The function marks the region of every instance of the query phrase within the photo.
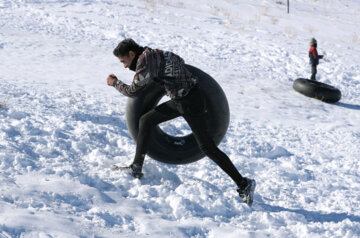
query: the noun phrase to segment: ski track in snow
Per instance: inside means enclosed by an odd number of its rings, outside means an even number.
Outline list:
[[[3,0],[0,7],[0,237],[360,237],[360,180],[359,173],[360,139],[360,65],[360,34],[358,26],[360,7],[356,0],[328,0],[324,3],[299,0],[292,2],[290,15],[285,14],[286,5],[269,1],[199,1],[195,4],[191,1],[85,1]],[[252,209],[242,204],[232,181],[208,158],[191,164],[178,166],[164,164],[148,158],[145,163],[143,180],[134,180],[128,175],[109,171],[112,164],[127,164],[131,162],[135,147],[127,128],[125,116],[126,98],[105,84],[107,74],[114,73],[126,82],[131,83],[132,73],[123,69],[112,53],[114,46],[124,37],[132,37],[143,45],[170,50],[181,55],[187,63],[197,66],[216,78],[225,92],[229,101],[231,116],[230,126],[220,148],[226,152],[243,175],[257,179],[254,204]],[[319,54],[326,54],[318,69],[318,80],[334,85],[342,91],[342,100],[335,104],[327,104],[298,94],[292,88],[293,80],[298,77],[307,77],[310,73],[307,54],[309,38],[314,36],[319,40]],[[164,130],[173,134],[189,134],[189,128],[181,118],[161,125]]]

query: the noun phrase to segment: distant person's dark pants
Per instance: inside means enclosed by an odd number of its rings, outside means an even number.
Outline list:
[[[159,124],[161,123],[175,118],[181,116],[187,121],[200,148],[204,153],[207,156],[215,162],[224,172],[228,174],[239,187],[242,187],[245,181],[227,155],[218,148],[208,133],[205,125],[206,117],[206,112],[205,98],[202,93],[201,90],[196,87],[184,97],[178,100],[170,100],[157,106],[157,107],[144,114],[140,119],[139,124],[139,131],[137,139],[136,151],[135,158],[133,162],[142,166],[147,149],[152,130]]]
[[[311,74],[312,72],[310,80],[311,79],[312,80],[316,80],[317,68],[316,64],[315,67],[313,64],[311,67]]]

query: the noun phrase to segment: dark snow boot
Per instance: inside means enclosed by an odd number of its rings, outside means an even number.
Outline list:
[[[119,170],[126,171],[132,176],[139,179],[142,178],[143,174],[141,171],[143,167],[137,164],[131,164],[130,166],[126,166],[122,167],[115,165],[110,168],[114,171]]]
[[[251,179],[245,178],[247,182],[247,184],[244,188],[240,188],[236,191],[240,194],[239,195],[243,201],[245,203],[249,206],[251,207],[253,202],[254,195],[254,191],[256,186],[256,183],[254,179]]]

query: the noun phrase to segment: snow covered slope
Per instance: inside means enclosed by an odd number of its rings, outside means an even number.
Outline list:
[[[360,64],[360,4],[358,0],[290,1],[290,14],[287,14],[286,1],[204,0],[195,1],[147,0],[106,0],[0,0],[0,237],[298,237],[360,237]],[[223,88],[229,101],[231,118],[228,132],[220,146],[229,156],[242,174],[256,179],[258,185],[252,209],[242,204],[232,181],[207,157],[193,164],[177,166],[160,163],[150,158],[146,159],[143,180],[134,180],[128,175],[110,171],[111,164],[125,165],[132,161],[135,147],[126,126],[125,114],[126,98],[105,83],[108,74],[113,73],[126,82],[131,83],[132,73],[124,69],[112,53],[113,48],[125,37],[131,37],[141,44],[172,51],[182,56],[186,62],[202,69],[214,77]],[[318,38],[318,53],[326,55],[318,68],[318,79],[342,90],[342,100],[335,104],[328,104],[304,96],[292,90],[292,82],[299,77],[309,77],[308,50],[310,37]],[[182,119],[163,124],[164,129],[175,134],[188,128]]]

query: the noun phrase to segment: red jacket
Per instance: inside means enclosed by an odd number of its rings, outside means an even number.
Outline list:
[[[319,64],[319,58],[320,58],[318,54],[317,50],[315,46],[311,46],[309,50],[309,54],[310,62],[311,65],[315,66]]]

